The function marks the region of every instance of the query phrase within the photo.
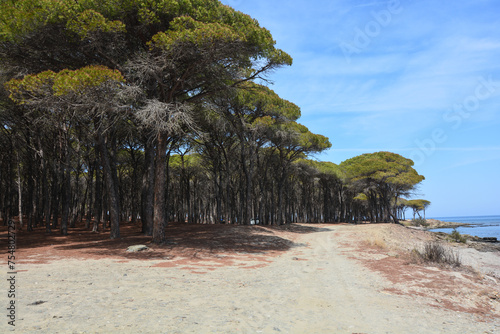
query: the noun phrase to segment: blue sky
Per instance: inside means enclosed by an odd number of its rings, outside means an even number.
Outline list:
[[[426,177],[414,198],[424,198],[433,202],[427,212],[429,217],[473,215],[500,215],[500,15],[500,0],[459,0],[452,2],[439,2],[428,0],[393,0],[389,1],[357,0],[222,0],[222,2],[257,19],[261,25],[270,30],[278,46],[294,58],[294,65],[280,69],[268,77],[275,83],[270,87],[282,97],[300,106],[302,111],[300,122],[314,132],[327,136],[333,144],[332,149],[317,156],[318,160],[338,163],[360,154],[381,151],[392,151],[414,160],[417,171]]]

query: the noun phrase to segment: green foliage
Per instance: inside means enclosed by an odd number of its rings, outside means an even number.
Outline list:
[[[415,226],[420,226],[425,227],[429,226],[429,223],[427,223],[427,220],[422,218],[417,218],[412,220],[412,224]]]
[[[266,211],[267,220],[272,216],[273,223],[281,223],[298,216],[287,210],[309,211],[300,218],[329,220],[367,218],[368,202],[386,200],[394,204],[396,196],[411,188],[423,179],[413,168],[410,160],[389,152],[359,156],[339,165],[305,159],[309,155],[331,148],[329,139],[313,132],[298,122],[301,112],[297,105],[281,98],[273,90],[254,82],[262,73],[293,62],[291,57],[277,48],[269,31],[252,18],[214,0],[4,0],[0,16],[0,53],[10,72],[5,75],[7,92],[15,103],[30,105],[32,127],[42,110],[72,112],[64,121],[65,134],[55,144],[35,148],[45,153],[49,168],[72,168],[71,163],[62,165],[59,143],[66,143],[73,165],[89,159],[86,169],[98,168],[98,157],[84,156],[81,150],[109,152],[110,165],[115,164],[120,173],[120,193],[130,197],[128,204],[136,204],[139,189],[156,182],[159,188],[178,183],[178,190],[186,197],[180,200],[172,193],[173,206],[185,206],[197,211],[197,219],[210,213],[207,207],[220,211],[215,221],[219,221],[222,210],[242,222],[244,215],[259,214],[253,208]],[[160,148],[158,137],[150,137],[151,128],[137,126],[140,112],[157,124],[176,118],[171,115],[192,114],[201,131],[182,130],[163,141],[168,147]],[[44,145],[63,133],[48,126],[38,138],[29,137],[40,132],[35,126],[24,133],[30,146]],[[123,89],[120,93],[133,91],[131,102],[121,103],[116,109],[129,111],[114,117],[107,107],[113,105],[116,90]],[[164,182],[142,170],[156,167],[161,171],[169,170],[183,176],[183,181],[172,177]],[[172,155],[167,166],[161,156],[168,150],[174,153],[180,139],[196,153]],[[156,162],[144,166],[148,145],[156,156]],[[21,133],[27,123],[23,121],[16,124]],[[248,210],[234,207],[236,203],[247,206]],[[96,142],[96,128],[103,142]],[[80,180],[72,180],[74,185],[84,185]],[[94,118],[94,107],[102,117]],[[85,117],[72,117],[81,111]],[[113,176],[103,168],[102,175]],[[139,95],[147,100],[132,100]],[[111,187],[110,178],[104,184]]]
[[[197,167],[201,167],[202,165],[202,157],[198,154],[190,154],[183,156],[177,154],[169,157],[169,166],[173,168],[178,168],[185,167],[183,168]]]
[[[124,34],[132,34],[134,38],[137,25],[143,26],[142,30],[150,32],[153,39],[148,42],[160,48],[169,48],[178,42],[190,42],[198,45],[218,41],[243,41],[254,49],[254,58],[266,58],[274,64],[291,65],[292,61],[290,56],[274,47],[275,43],[269,31],[259,26],[258,22],[249,16],[222,4],[216,0],[109,0],[105,1],[89,0],[20,0],[16,1],[5,1],[0,12],[0,41],[20,41],[41,29],[50,25],[66,26],[67,34],[77,34],[81,39],[96,31]]]
[[[299,140],[300,146],[302,146],[306,151],[311,153],[316,152],[320,152],[325,150],[331,147],[332,145],[327,137],[319,134],[315,134],[311,132],[304,126],[303,129],[301,126]]]
[[[274,119],[282,118],[286,120],[295,121],[300,117],[301,113],[300,108],[293,103],[281,98],[281,97],[268,87],[251,82],[245,82],[240,84],[232,102],[232,106],[241,109],[251,117],[260,116],[268,116]]]
[[[405,196],[419,183],[425,179],[421,174],[420,176],[413,167],[413,161],[395,153],[387,152],[378,152],[370,154],[365,154],[346,160],[340,164],[341,168],[345,171],[346,177],[351,186],[353,192],[358,193],[363,193],[367,196],[371,209],[379,211],[384,209],[385,213],[384,220],[388,220],[389,216],[396,222],[397,197]]]
[[[73,93],[82,93],[87,89],[101,86],[105,83],[111,82],[117,86],[124,82],[124,78],[119,71],[110,69],[103,66],[88,66],[75,71],[65,70],[56,73],[51,71],[47,71],[34,75],[28,75],[21,79],[12,79],[4,85],[9,92],[11,99],[16,102],[22,104],[29,100],[51,96],[61,96]]]
[[[257,21],[215,0],[113,0],[107,1],[85,0],[20,0],[15,2],[7,2],[0,14],[0,41],[5,42],[1,47],[6,58],[15,64],[22,53],[28,55],[22,66],[30,62],[45,65],[35,66],[34,72],[58,71],[64,68],[73,70],[85,64],[101,64],[111,68],[122,68],[140,53],[146,51],[148,45],[153,51],[148,63],[140,63],[141,71],[128,71],[132,75],[142,75],[139,81],[144,82],[151,80],[178,82],[174,85],[159,85],[163,91],[154,93],[163,101],[168,103],[192,98],[197,94],[220,91],[265,71],[284,65],[291,65],[291,57],[274,47],[275,42],[267,29],[260,27]],[[292,119],[300,115],[299,108],[274,96],[267,107]],[[24,91],[47,95],[44,86],[52,87],[51,78],[27,85]],[[35,80],[54,75],[47,72]],[[64,88],[53,95],[65,94]],[[56,81],[54,88],[59,88]]]
[[[118,86],[126,81],[118,70],[112,70],[103,66],[88,66],[74,71],[66,70],[59,72],[55,79],[53,88],[56,96],[63,95],[73,92],[79,92],[91,87],[98,87],[105,83],[110,82]]]
[[[307,159],[301,159],[297,161],[299,162],[297,163],[303,163],[308,165],[314,168],[320,173],[326,175],[330,175],[339,178],[341,178],[342,174],[342,172],[338,165],[332,162],[324,161],[319,161]]]
[[[424,180],[425,178],[417,173],[412,167],[414,164],[412,160],[403,157],[397,154],[389,152],[376,152],[378,153],[364,154],[345,161],[341,165],[353,182],[359,181],[368,182],[373,181],[393,185],[404,188],[410,188]]]
[[[82,13],[78,14],[76,18],[68,20],[67,25],[68,30],[74,32],[83,39],[87,37],[92,33],[99,31],[111,33],[121,33],[125,32],[125,25],[120,21],[110,21],[105,18],[102,14],[93,10],[87,10]]]
[[[21,79],[13,79],[6,83],[5,87],[9,93],[9,97],[16,103],[23,104],[30,99],[43,97],[52,94],[52,88],[56,74],[51,71],[46,71],[35,75],[28,75]]]
[[[17,39],[18,37],[36,29],[44,21],[43,17],[44,11],[42,7],[38,4],[39,1],[32,0],[30,1],[5,1],[1,3],[0,18],[0,41],[11,41]]]
[[[405,205],[408,207],[412,208],[415,210],[420,211],[426,209],[431,203],[430,201],[422,199],[417,199],[413,200],[410,200],[406,201]]]
[[[371,154],[365,154],[347,160],[341,163],[341,167],[345,172],[348,179],[359,188],[360,192],[374,187],[379,190],[384,189],[386,192],[379,192],[379,196],[386,197],[388,190],[396,196],[411,189],[417,184],[426,179],[413,168],[413,161],[405,158],[395,153],[387,152],[378,152]]]
[[[217,23],[204,23],[195,21],[192,17],[176,17],[171,24],[171,30],[164,32],[160,32],[154,36],[148,44],[151,49],[157,48],[169,51],[180,43],[189,43],[197,47],[206,47],[211,46],[217,43],[228,43],[241,41],[242,42],[246,41],[246,36],[235,31],[228,26]]]
[[[320,152],[331,147],[331,144],[328,138],[324,136],[310,132],[308,128],[305,126],[296,122],[286,122],[284,123],[279,123],[274,126],[274,130],[276,134],[274,141],[277,146],[283,147],[307,153],[313,153]]]
[[[419,218],[417,219],[421,219],[425,220],[425,212],[426,208],[432,203],[430,201],[421,199],[416,199],[414,200],[408,200],[404,202],[404,206],[412,209],[415,217],[415,214],[418,214]],[[420,211],[424,211],[424,218],[421,218]]]
[[[360,201],[363,202],[368,202],[368,198],[365,193],[361,193],[357,194],[354,198],[354,200]]]
[[[466,241],[467,239],[463,236],[454,228],[452,232],[449,237],[452,242],[462,243],[466,243]]]

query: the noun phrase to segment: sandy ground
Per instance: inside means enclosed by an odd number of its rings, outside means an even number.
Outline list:
[[[290,228],[244,227],[188,227],[198,232],[187,236],[185,230],[171,230],[171,245],[155,247],[147,243],[147,238],[135,237],[133,233],[117,241],[110,242],[104,237],[91,242],[82,231],[78,240],[47,236],[44,242],[24,244],[19,235],[16,296],[17,314],[15,330],[20,333],[500,333],[500,252],[481,252],[465,246],[455,247],[469,267],[454,269],[410,263],[406,252],[433,238],[433,234],[394,225],[375,225],[300,225]],[[141,253],[126,253],[126,247],[138,243],[147,244],[152,249]],[[4,318],[0,327],[2,333],[12,329]],[[1,293],[2,305],[7,305],[6,293]]]

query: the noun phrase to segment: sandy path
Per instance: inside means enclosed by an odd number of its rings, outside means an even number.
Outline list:
[[[166,261],[159,260],[123,262],[115,259],[85,260],[66,259],[44,264],[23,264],[19,268],[18,281],[18,317],[16,332],[27,333],[276,333],[500,333],[500,317],[483,323],[472,315],[429,306],[428,301],[424,298],[392,294],[384,290],[391,287],[391,283],[381,275],[368,269],[352,257],[345,244],[351,241],[349,234],[353,231],[351,226],[331,226],[328,231],[299,235],[295,241],[302,244],[264,263],[253,256],[242,254],[240,260],[247,269],[236,262],[229,266],[213,266],[203,261],[175,267],[160,267]],[[7,325],[3,320],[0,331],[4,332]],[[39,300],[45,303],[31,305]]]

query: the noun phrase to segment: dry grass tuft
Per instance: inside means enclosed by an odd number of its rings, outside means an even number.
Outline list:
[[[410,261],[411,263],[426,264],[436,264],[444,266],[459,267],[461,266],[461,260],[459,254],[451,249],[443,247],[440,243],[436,242],[426,242],[422,250],[413,249],[409,255]]]
[[[386,250],[390,248],[389,247],[385,241],[386,240],[376,237],[375,238],[369,239],[365,241],[368,246],[377,248],[382,250]]]

